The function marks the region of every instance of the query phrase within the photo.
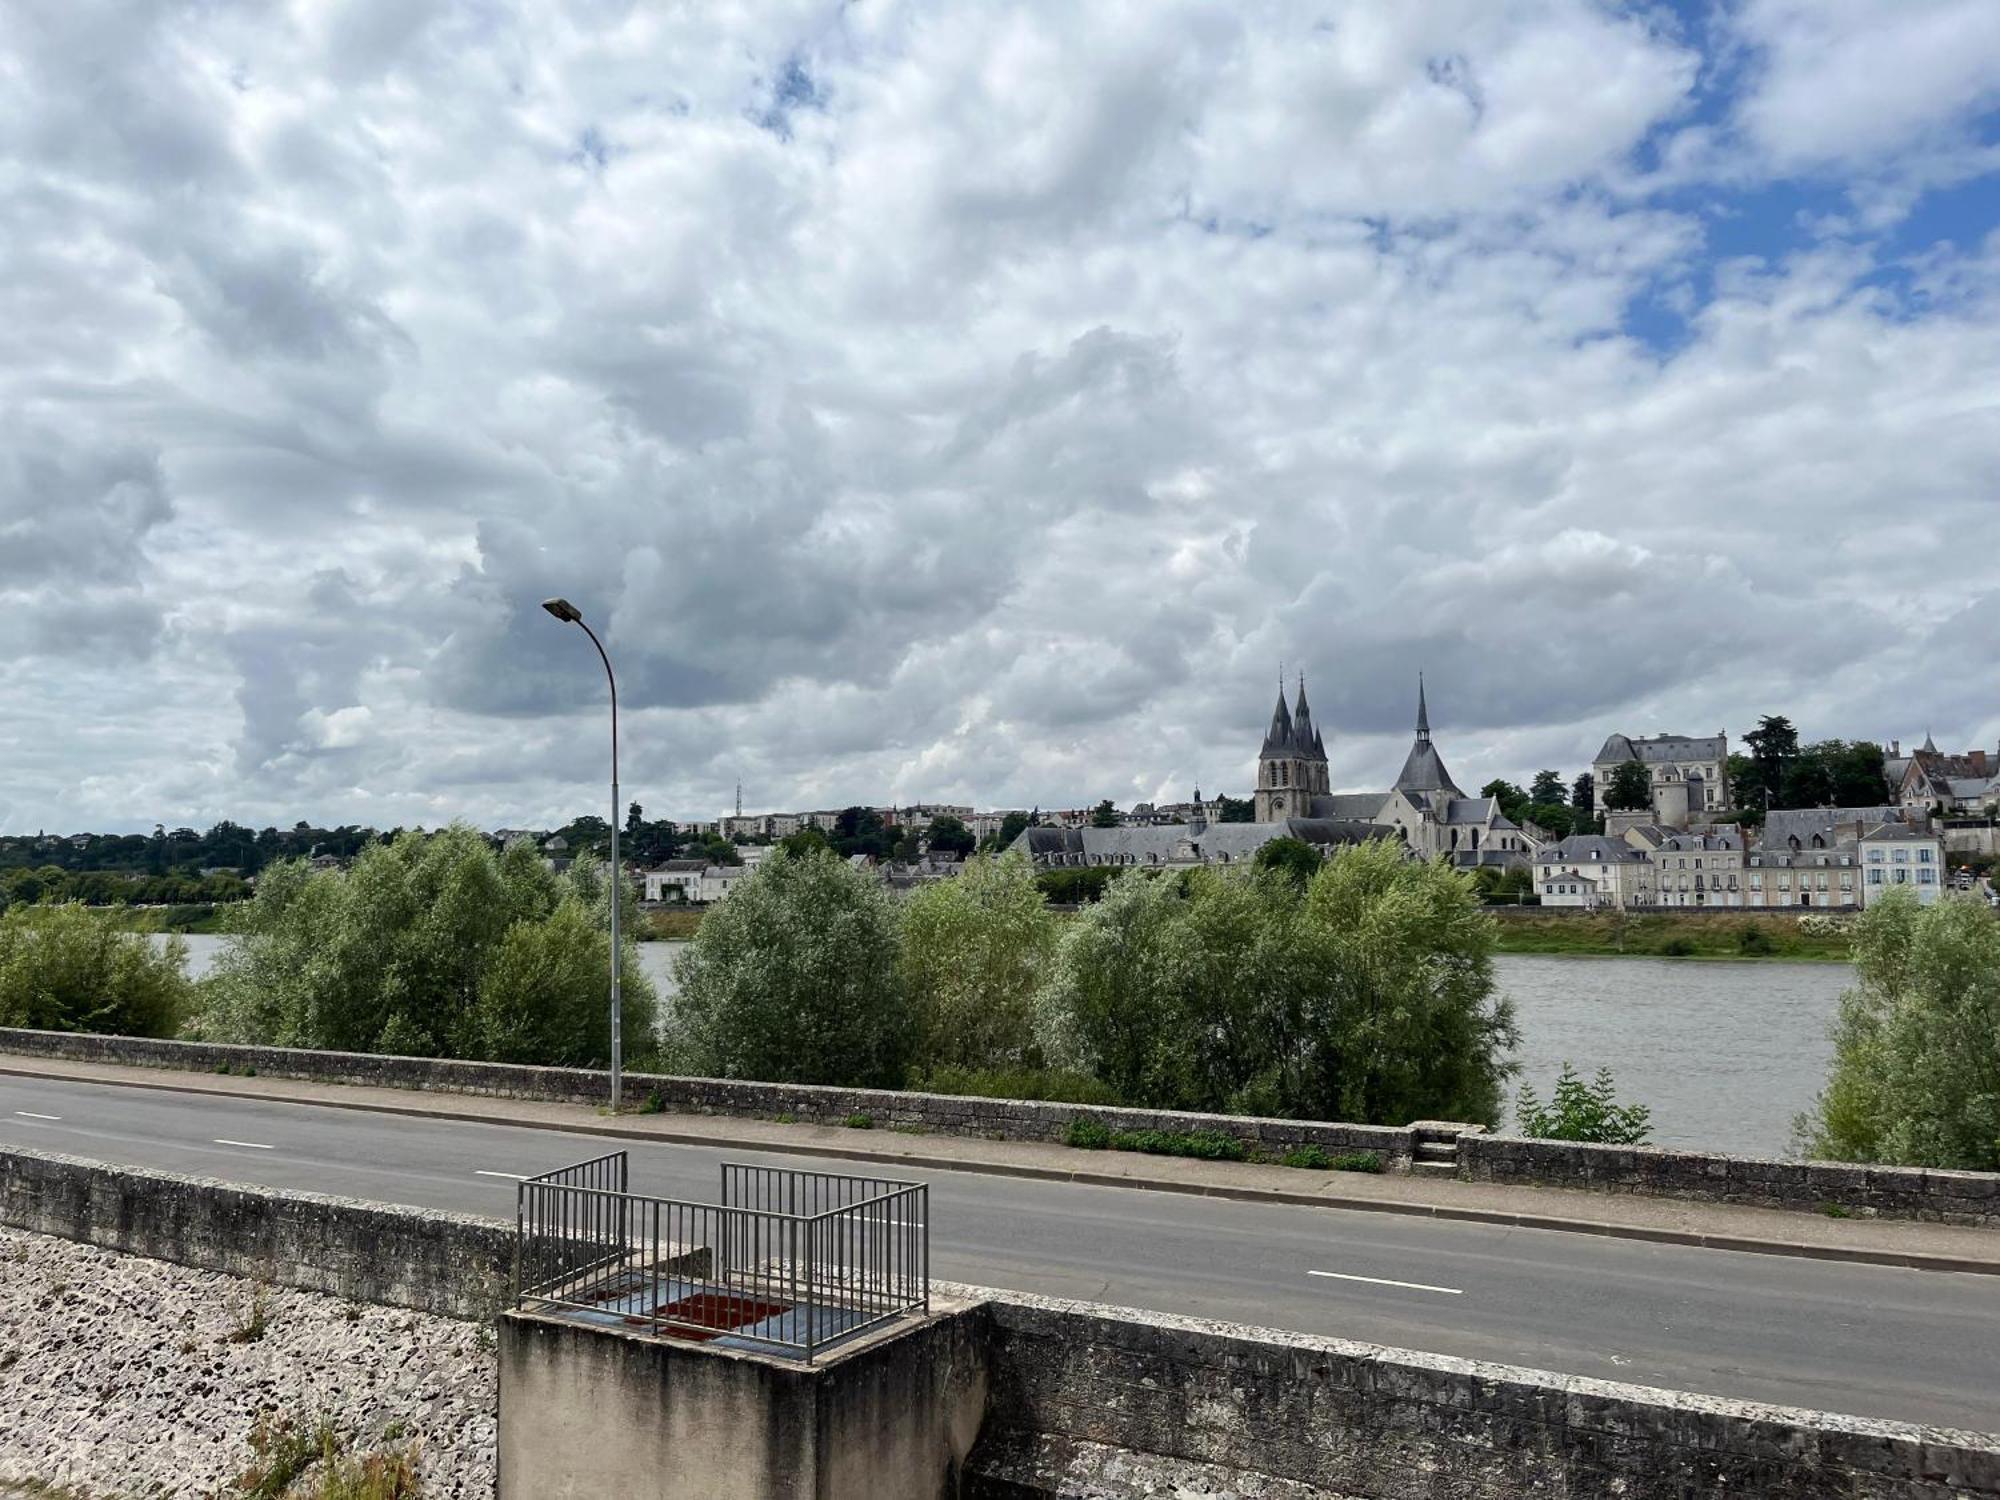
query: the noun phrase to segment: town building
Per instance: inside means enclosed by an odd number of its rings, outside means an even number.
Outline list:
[[[1921,905],[1935,904],[1945,889],[1943,840],[1938,834],[1900,822],[1884,822],[1871,827],[1860,835],[1857,842],[1860,867],[1865,875],[1861,887],[1861,905],[1870,905],[1892,890],[1911,889]]]
[[[1554,907],[1626,908],[1653,904],[1653,867],[1647,851],[1611,835],[1581,834],[1542,845],[1534,854],[1534,884],[1542,905]]]
[[[1944,815],[2000,816],[2000,750],[1991,755],[1983,749],[1973,749],[1962,755],[1947,755],[1939,751],[1928,734],[1924,743],[1909,756],[1892,758],[1901,771],[1894,788],[1899,802],[1908,807],[1921,807]],[[1885,758],[1885,776],[1893,760]]]
[[[1702,832],[1661,831],[1645,850],[1653,871],[1651,881],[1654,904],[1665,907],[1735,907],[1744,905],[1745,844],[1740,830],[1730,824]]]
[[[1593,762],[1592,775],[1601,806],[1620,765],[1635,761],[1647,768],[1651,784],[1651,805],[1645,809],[1606,813],[1607,832],[1620,833],[1633,823],[1648,822],[1676,830],[1709,820],[1730,807],[1727,771],[1728,752],[1726,731],[1709,738],[1666,734],[1650,737],[1634,737],[1619,733],[1610,734]]]
[[[1853,908],[1862,902],[1857,844],[1830,829],[1802,839],[1792,836],[1778,843],[1768,839],[1746,854],[1744,873],[1744,906],[1754,908]]]
[[[708,864],[704,859],[672,859],[638,873],[645,900],[652,903],[667,902],[693,903],[700,900],[701,877]]]

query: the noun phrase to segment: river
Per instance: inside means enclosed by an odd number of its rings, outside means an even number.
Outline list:
[[[1824,1080],[1832,1051],[1826,1032],[1852,974],[1846,964],[1500,955],[1495,961],[1500,987],[1516,1006],[1522,1041],[1513,1058],[1545,1099],[1565,1058],[1588,1078],[1599,1066],[1613,1069],[1621,1100],[1651,1107],[1653,1144],[1760,1155],[1786,1154],[1794,1115],[1808,1107]],[[671,991],[670,967],[681,943],[640,944],[641,962],[664,994]],[[191,974],[205,973],[224,939],[199,934],[188,938]]]

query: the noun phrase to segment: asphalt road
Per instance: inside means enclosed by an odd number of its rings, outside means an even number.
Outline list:
[[[933,1274],[944,1279],[1283,1328],[1641,1384],[2000,1432],[2000,1279],[1699,1249],[1355,1211],[1262,1206],[1127,1189],[1048,1183],[969,1173],[930,1172]],[[0,1143],[265,1185],[512,1217],[515,1188],[508,1175],[534,1173],[613,1148],[610,1143],[561,1132],[0,1076]],[[787,1164],[783,1156],[619,1141],[631,1150],[633,1191],[712,1200],[721,1159]],[[824,1171],[823,1159],[789,1163]]]

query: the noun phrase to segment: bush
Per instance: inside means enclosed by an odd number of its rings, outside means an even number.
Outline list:
[[[549,873],[528,846],[497,854],[481,833],[457,823],[433,836],[414,832],[365,848],[348,871],[313,872],[301,860],[266,867],[254,898],[232,914],[233,940],[202,987],[203,1010],[190,1030],[198,1039],[326,1049],[599,1067],[609,1061],[609,882],[594,859],[579,859],[562,878]],[[627,1043],[650,1048],[655,1005],[652,989],[629,942],[620,960]],[[636,903],[627,881],[621,915],[636,918]]]
[[[1246,1151],[1242,1143],[1233,1137],[1214,1131],[1168,1132],[1153,1130],[1135,1130],[1112,1133],[1110,1140],[1112,1150],[1214,1160],[1245,1160]]]
[[[1112,1133],[1102,1122],[1084,1117],[1074,1117],[1069,1123],[1064,1136],[1064,1143],[1075,1148],[1097,1150],[1106,1149],[1111,1145]]]
[[[1315,1144],[1309,1144],[1287,1151],[1281,1159],[1281,1164],[1287,1167],[1314,1170],[1332,1170],[1333,1160],[1324,1149]]]
[[[1692,941],[1683,937],[1674,937],[1662,944],[1658,951],[1662,956],[1675,957],[1684,957],[1693,956],[1696,950]]]
[[[1113,879],[1120,872],[1112,867],[1099,866],[1095,867],[1066,867],[1046,870],[1036,875],[1036,885],[1048,901],[1061,904],[1084,905],[1101,899]]]
[[[957,877],[920,886],[908,899],[902,912],[901,976],[914,1011],[916,1060],[925,1069],[995,1069],[1028,1066],[1040,1060],[1033,1038],[1033,999],[1058,938],[1058,926],[1025,855],[972,858]]]
[[[1768,934],[1760,927],[1750,923],[1738,931],[1737,944],[1739,952],[1746,956],[1767,956],[1774,952],[1774,946]]]
[[[843,1123],[846,1128],[861,1130],[870,1130],[874,1128],[874,1123],[873,1117],[865,1113],[856,1113],[848,1116]]]
[[[678,987],[669,1037],[675,1066],[710,1076],[865,1087],[897,1087],[904,1082],[915,1030],[899,964],[900,933],[895,902],[874,876],[822,851],[795,857],[780,849],[740,883],[728,901],[709,912],[675,967]]]
[[[1909,891],[1896,889],[1862,914],[1855,926],[1854,961],[1859,984],[1843,998],[1834,1030],[1835,1055],[1826,1088],[1796,1128],[1806,1155],[1830,1159],[1964,1170],[2000,1171],[2000,918],[1975,898],[1951,897],[1923,908]]]
[[[1614,1078],[1608,1069],[1600,1069],[1593,1084],[1585,1084],[1567,1061],[1563,1065],[1550,1105],[1545,1108],[1533,1088],[1523,1085],[1515,1107],[1517,1127],[1523,1135],[1541,1139],[1610,1144],[1644,1145],[1649,1130],[1650,1110],[1642,1105],[1621,1106],[1616,1102]]]
[[[185,973],[186,943],[172,936],[157,950],[146,936],[122,931],[77,903],[58,905],[16,905],[0,914],[0,1025],[52,1031],[84,1031],[155,1037],[172,1036],[191,1010],[195,990]]]
[[[1337,1154],[1332,1161],[1333,1170],[1377,1174],[1385,1170],[1384,1163],[1380,1155],[1372,1150]]]

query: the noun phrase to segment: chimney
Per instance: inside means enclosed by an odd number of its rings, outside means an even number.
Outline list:
[[[1975,749],[1968,752],[1968,757],[1973,767],[1976,776],[1984,777],[1989,775],[1987,755],[1984,749]]]

